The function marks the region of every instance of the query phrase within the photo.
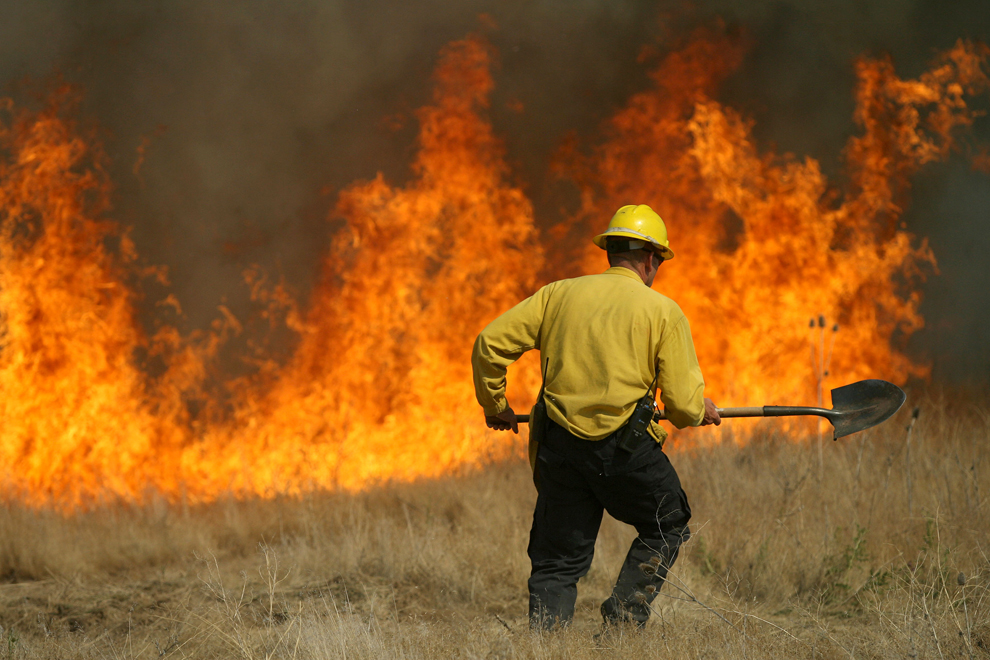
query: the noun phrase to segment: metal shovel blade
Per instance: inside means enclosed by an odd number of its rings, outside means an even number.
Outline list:
[[[831,390],[833,407],[828,418],[834,428],[834,440],[877,425],[886,420],[897,412],[906,400],[906,395],[900,388],[890,382],[875,379],[861,381]]]

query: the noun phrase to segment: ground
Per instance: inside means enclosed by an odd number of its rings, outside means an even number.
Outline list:
[[[530,633],[526,620],[527,538],[535,495],[525,460],[503,462],[435,481],[379,487],[360,494],[314,493],[302,498],[219,502],[193,507],[155,501],[139,506],[118,504],[68,516],[7,503],[0,510],[0,658],[353,658],[372,657],[549,658],[620,657],[733,658],[966,658],[990,656],[990,629],[987,496],[990,491],[988,406],[947,404],[944,397],[921,400],[921,415],[908,442],[906,428],[910,405],[884,426],[818,448],[815,435],[768,425],[755,427],[747,444],[739,446],[740,429],[702,442],[684,433],[668,451],[692,502],[694,536],[684,548],[645,631],[620,630],[599,639],[598,605],[607,595],[633,532],[615,520],[605,519],[591,573],[582,581],[574,626],[560,633]]]

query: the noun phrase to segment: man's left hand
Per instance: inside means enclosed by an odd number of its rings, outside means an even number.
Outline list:
[[[510,407],[495,416],[485,416],[486,424],[489,428],[500,431],[511,430],[518,435],[518,424],[516,416],[513,410]]]
[[[717,407],[710,398],[705,398],[704,401],[705,409],[705,413],[702,421],[701,426],[705,426],[713,424],[717,426],[722,422]]]

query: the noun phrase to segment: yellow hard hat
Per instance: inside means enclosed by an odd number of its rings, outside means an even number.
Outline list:
[[[665,224],[659,215],[648,205],[627,205],[620,208],[612,218],[606,230],[593,239],[594,244],[600,248],[606,249],[606,239],[622,237],[632,239],[632,243],[642,242],[644,247],[648,244],[666,260],[672,259],[674,254],[669,245]]]

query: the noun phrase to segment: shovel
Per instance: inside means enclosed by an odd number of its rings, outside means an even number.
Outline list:
[[[857,382],[831,390],[833,406],[831,410],[817,407],[776,406],[723,408],[717,409],[721,418],[806,416],[812,415],[826,418],[834,428],[833,440],[876,426],[886,420],[898,411],[906,399],[905,393],[894,384],[879,379],[871,379]],[[528,423],[530,415],[517,415],[518,423]],[[667,419],[661,410],[658,419]]]

